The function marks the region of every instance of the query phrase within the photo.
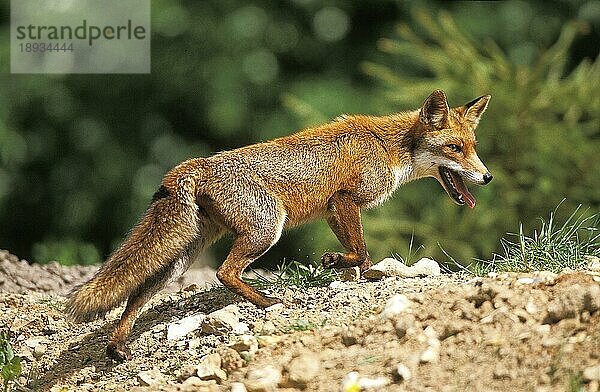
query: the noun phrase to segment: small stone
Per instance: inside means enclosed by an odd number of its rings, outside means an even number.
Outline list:
[[[226,307],[211,313],[207,315],[206,319],[202,322],[202,331],[203,333],[219,335],[225,335],[233,331],[240,322],[239,319],[239,308],[234,305],[228,305]]]
[[[221,367],[225,372],[229,373],[235,370],[242,368],[246,363],[245,361],[236,350],[228,347],[222,347],[216,350],[221,357]]]
[[[426,350],[422,352],[418,360],[422,363],[431,363],[436,362],[439,358],[439,346],[431,345],[426,349]]]
[[[348,287],[347,283],[337,280],[335,280],[329,284],[329,288],[336,290],[343,289]]]
[[[535,282],[535,279],[530,277],[522,277],[517,279],[517,283],[522,284],[531,284]]]
[[[423,331],[423,335],[424,335],[429,346],[426,350],[421,353],[419,360],[423,363],[437,362],[440,356],[440,342],[437,331],[431,326],[429,326]]]
[[[359,392],[365,390],[380,390],[390,384],[390,380],[382,376],[373,378],[367,377],[361,377],[359,373],[354,371],[347,374],[345,378],[342,383],[342,392]]]
[[[380,390],[390,384],[390,380],[383,376],[373,378],[367,377],[360,377],[358,381],[359,387],[360,385],[361,390]]]
[[[550,347],[559,346],[561,343],[561,339],[557,338],[559,337],[549,336],[544,336],[541,341],[541,345],[544,347]]]
[[[275,391],[282,378],[281,371],[272,365],[268,365],[261,368],[256,368],[248,371],[246,375],[246,379],[244,383],[248,391],[249,392],[268,392]]]
[[[264,335],[270,335],[274,334],[277,330],[276,326],[275,325],[272,321],[268,320],[267,320],[262,327],[261,333]]]
[[[584,261],[586,261],[586,268],[591,271],[598,272],[600,272],[600,257],[590,255],[587,255],[583,256]]]
[[[199,313],[194,315],[186,317],[178,321],[171,323],[167,326],[167,340],[177,340],[196,330],[200,329],[207,316],[203,313]]]
[[[247,323],[239,322],[233,329],[233,333],[237,335],[241,335],[248,334],[250,331],[249,327]]]
[[[197,366],[195,365],[186,365],[181,368],[177,371],[178,377],[177,376],[178,381],[183,382],[189,378],[192,377],[197,377]]]
[[[246,386],[243,383],[237,382],[233,383],[231,383],[231,392],[247,392]]]
[[[539,310],[539,309],[531,299],[527,302],[527,303],[525,307],[526,312],[532,315],[538,312]]]
[[[227,379],[227,375],[221,368],[221,358],[218,353],[214,353],[205,356],[200,360],[200,364],[196,365],[196,374],[200,379],[204,381],[209,380],[215,380],[219,383]]]
[[[409,268],[413,268],[413,273],[417,276],[437,276],[441,274],[441,269],[439,265],[435,260],[428,258],[422,258]]]
[[[241,335],[237,341],[228,346],[233,349],[239,353],[243,352],[247,352],[252,355],[258,351],[259,345],[257,339],[252,335]]]
[[[550,325],[548,324],[542,324],[540,325],[539,325],[535,328],[538,333],[544,335],[549,333],[551,329]]]
[[[155,369],[150,370],[142,371],[138,372],[137,379],[141,386],[150,386],[161,383],[165,381],[163,374],[159,370]]]
[[[46,352],[47,351],[47,347],[45,344],[39,343],[33,350],[33,356],[38,359],[42,357]]]
[[[534,279],[535,283],[543,283],[547,285],[554,285],[558,276],[559,275],[550,271],[539,271],[535,273],[535,277]]]
[[[268,335],[264,336],[260,336],[257,338],[259,346],[259,347],[263,348],[261,347],[273,346],[279,343],[283,339],[279,336],[275,335]]]
[[[290,386],[302,389],[305,389],[310,381],[316,377],[321,372],[321,362],[319,357],[312,353],[308,353],[299,356],[290,361],[286,368],[288,375],[288,379]]]
[[[402,262],[393,258],[387,258],[374,265],[363,273],[363,276],[368,279],[381,279],[384,277],[396,276],[405,277],[432,276],[440,275],[441,271],[439,265],[436,261],[428,258],[423,258],[413,265],[409,267]]]
[[[26,346],[32,349],[34,349],[39,345],[43,343],[47,343],[48,341],[49,340],[45,337],[41,336],[35,336],[37,337],[32,337],[25,340],[24,342]]]
[[[360,392],[362,388],[361,387],[359,383],[360,374],[358,372],[354,371],[349,373],[348,373],[342,382],[342,391],[345,392]]]
[[[385,307],[381,313],[381,316],[385,318],[392,318],[397,315],[406,312],[410,309],[412,303],[405,295],[401,294],[396,294],[389,299],[386,303]]]
[[[195,338],[188,341],[188,349],[193,350],[194,350],[202,346],[202,340],[199,338]]]
[[[398,363],[396,368],[395,370],[394,377],[395,377],[400,381],[407,381],[411,379],[412,375],[411,371],[410,370],[407,366],[402,363]]]
[[[583,370],[582,377],[585,382],[598,381],[600,381],[600,364],[598,365],[588,367]]]
[[[338,279],[342,282],[349,282],[357,281],[359,280],[361,276],[359,267],[351,267],[353,268],[349,268],[335,269],[338,273]]]

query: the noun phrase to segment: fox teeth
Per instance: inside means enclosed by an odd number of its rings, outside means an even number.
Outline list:
[[[450,173],[449,171],[445,170],[444,173],[445,176],[448,181],[448,183],[452,186],[453,190],[458,191],[454,183]]]

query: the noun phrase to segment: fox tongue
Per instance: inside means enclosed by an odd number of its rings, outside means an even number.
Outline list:
[[[465,201],[470,208],[474,208],[476,203],[475,199],[471,193],[469,191],[463,180],[460,176],[456,175],[455,176],[453,172],[454,185],[455,184],[457,190],[462,196]]]

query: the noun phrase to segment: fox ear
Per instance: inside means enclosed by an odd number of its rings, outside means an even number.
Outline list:
[[[491,95],[485,95],[471,101],[464,105],[465,111],[464,118],[476,126],[477,125],[482,115],[487,108]]]
[[[425,101],[420,109],[419,118],[423,124],[430,124],[437,128],[441,128],[449,116],[449,107],[445,93],[441,90],[435,90]]]

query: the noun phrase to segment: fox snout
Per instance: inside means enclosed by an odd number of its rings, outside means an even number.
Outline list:
[[[488,172],[483,175],[484,186],[485,185],[487,185],[493,179],[493,175],[489,172]]]

